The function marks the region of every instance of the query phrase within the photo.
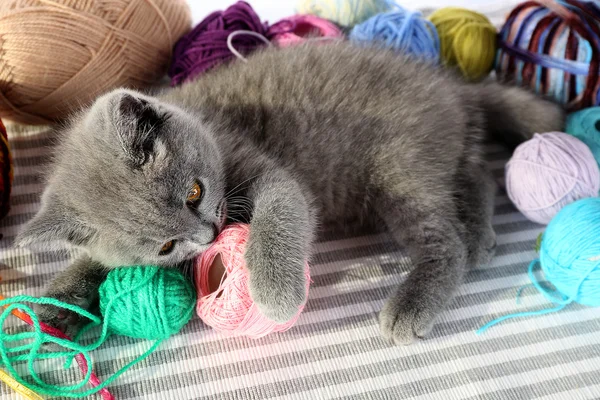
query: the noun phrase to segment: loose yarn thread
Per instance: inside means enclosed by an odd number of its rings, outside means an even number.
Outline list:
[[[506,315],[489,322],[480,328],[476,333],[481,334],[491,327],[505,320],[521,317],[543,315],[561,310],[573,302],[592,307],[600,306],[600,198],[586,198],[573,203],[563,208],[549,224],[543,235],[540,251],[540,258],[531,262],[528,269],[528,273],[533,285],[547,300],[556,305],[547,309],[517,313]],[[545,277],[556,289],[553,290],[543,287],[535,275],[534,268],[539,264]]]
[[[422,59],[438,63],[440,55],[440,41],[435,26],[429,21],[424,19],[421,12],[407,10],[395,4],[395,10],[377,15],[354,27],[349,36],[351,41],[360,45],[377,45],[395,50]]]
[[[180,39],[175,45],[172,64],[169,70],[169,75],[173,86],[192,80],[200,74],[220,64],[231,60],[235,55],[230,48],[235,48],[240,54],[247,55],[259,47],[265,42],[256,35],[234,35],[235,40],[228,43],[231,34],[237,31],[250,31],[265,37],[267,36],[268,25],[261,22],[259,17],[248,3],[240,1],[223,11],[216,11],[208,16],[187,34]]]
[[[191,318],[195,301],[195,293],[191,285],[178,271],[163,269],[156,267],[129,267],[112,270],[108,275],[106,280],[100,287],[100,307],[104,318],[103,322],[96,316],[79,307],[50,298],[37,298],[29,296],[18,296],[0,301],[0,306],[7,307],[0,316],[0,326],[4,327],[4,323],[11,312],[19,310],[28,315],[34,330],[16,334],[0,333],[0,356],[4,365],[17,382],[41,394],[77,398],[88,396],[103,389],[134,365],[147,357],[167,338],[181,329]],[[91,352],[101,346],[110,334],[114,333],[139,338],[155,340],[154,344],[145,352],[121,368],[105,381],[86,391],[79,391],[93,377]],[[47,333],[31,308],[23,303],[48,304],[69,310],[87,318],[91,321],[72,341],[64,336],[60,337],[56,332]],[[85,362],[81,368],[86,371],[84,378],[76,384],[60,386],[46,383],[35,370],[35,359],[67,359],[66,367],[73,357],[81,357]],[[91,329],[101,325],[102,329],[100,336],[94,343],[87,345],[79,344],[78,339]],[[26,360],[30,376],[34,382],[27,382],[12,364]],[[54,343],[67,350],[48,353],[40,351],[44,343]],[[7,343],[17,342],[30,341],[23,345],[8,347]],[[12,355],[25,351],[29,353]]]
[[[567,116],[565,129],[566,133],[573,135],[587,145],[591,151],[600,167],[600,107],[592,107],[571,113]]]
[[[388,11],[392,8],[393,1],[389,0],[301,0],[296,9],[297,14],[308,14],[317,16],[334,22],[342,26],[350,28],[357,24],[362,22],[375,15]]]
[[[185,0],[122,0],[100,1],[44,0],[1,0],[0,5],[0,117],[28,124],[46,124],[63,119],[82,105],[87,105],[109,89],[122,86],[133,87],[142,87],[155,82],[163,76],[169,64],[172,48],[176,40],[189,30],[191,22],[190,10]]]
[[[456,7],[447,7],[437,10],[427,18],[433,23],[439,36],[441,48],[441,58],[446,66],[457,66],[464,76],[471,80],[478,80],[487,76],[494,66],[497,30],[487,17],[474,11]]]
[[[514,81],[519,85],[528,86],[539,93],[551,97],[573,109],[578,109],[600,104],[599,70],[600,66],[600,8],[594,2],[573,0],[556,1],[552,0],[525,1],[516,7],[509,15],[499,34],[499,48],[496,61],[496,70],[499,80]]]
[[[198,300],[196,310],[198,315],[207,325],[228,336],[246,336],[252,338],[259,338],[274,332],[282,332],[291,328],[295,324],[305,306],[299,308],[297,313],[291,320],[284,323],[278,323],[271,320],[262,314],[250,296],[248,287],[249,273],[246,267],[243,255],[249,235],[249,226],[244,224],[232,224],[222,231],[214,243],[195,260],[195,277]],[[211,292],[209,274],[215,258],[220,255],[225,271],[217,290]],[[306,283],[306,294],[308,295],[310,278],[308,263],[305,267]]]
[[[582,198],[597,196],[600,189],[600,170],[589,148],[577,138],[562,132],[552,132],[543,134],[535,134],[533,138],[519,145],[506,166],[505,173],[506,188],[508,196],[516,207],[529,219],[540,224],[547,224],[564,206]]]

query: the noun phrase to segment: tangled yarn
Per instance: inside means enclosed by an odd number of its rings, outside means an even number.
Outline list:
[[[122,0],[100,1],[46,0],[1,0],[0,8],[0,117],[28,124],[45,124],[62,119],[81,106],[89,103],[101,94],[115,87],[142,87],[154,82],[164,75],[170,60],[172,47],[178,38],[189,30],[191,21],[189,8],[184,0]]]
[[[177,85],[190,80],[213,67],[236,57],[228,46],[228,39],[231,34],[237,31],[250,31],[262,36],[267,36],[268,25],[261,22],[259,17],[248,3],[240,1],[223,11],[216,11],[209,15],[190,32],[181,38],[175,45],[172,64],[169,70],[172,85]],[[232,40],[233,47],[242,54],[248,54],[265,43],[255,35],[239,35],[235,36]]]
[[[496,62],[496,68],[498,79],[513,81],[520,85],[528,86],[539,93],[551,97],[573,109],[578,109],[600,104],[599,88],[600,48],[600,8],[596,2],[573,0],[538,0],[525,2],[519,5],[511,12],[499,34],[499,49]]]
[[[276,323],[260,313],[257,306],[250,296],[248,287],[249,273],[245,265],[244,256],[245,247],[249,236],[249,226],[244,224],[234,224],[227,227],[217,238],[213,245],[199,256],[195,262],[196,287],[198,292],[197,314],[205,323],[220,332],[230,336],[244,335],[253,338],[259,338],[273,332],[282,332],[291,328],[299,317],[305,305],[299,308],[297,313],[291,320],[284,323]],[[213,262],[219,257],[224,269],[213,286],[211,284],[211,270],[220,266]],[[305,270],[306,276],[306,293],[308,294],[310,277],[308,263]]]
[[[13,172],[12,159],[10,151],[7,133],[2,121],[0,119],[0,218],[3,218],[9,212],[9,205],[13,176]]]
[[[30,319],[33,331],[10,334],[4,331],[0,332],[0,357],[7,370],[18,383],[40,394],[76,398],[85,397],[103,390],[107,386],[134,365],[148,356],[169,336],[179,331],[192,316],[195,300],[195,293],[191,285],[179,272],[155,267],[128,267],[111,271],[100,289],[100,304],[103,320],[79,307],[50,298],[37,298],[29,296],[18,296],[0,301],[0,306],[6,307],[0,318],[0,326],[4,329],[4,322],[8,316],[16,311],[25,313]],[[90,352],[101,346],[109,335],[115,333],[135,337],[156,340],[154,344],[144,353],[124,366],[102,383],[94,379]],[[91,321],[73,340],[51,330],[40,322],[32,309],[26,303],[47,304],[66,309],[87,318]],[[45,382],[36,370],[36,361],[42,359],[66,359],[68,367],[73,356],[77,358],[84,375],[83,379],[76,384],[68,385],[55,385]],[[93,343],[85,345],[77,339],[91,329],[100,325],[102,329],[99,338]],[[16,368],[15,364],[26,362],[30,377],[27,381]],[[64,351],[43,352],[42,347],[47,343],[53,343],[65,349]],[[80,390],[89,380],[96,387],[84,391]],[[104,398],[108,400],[112,398],[108,392],[103,392]],[[11,342],[20,344],[10,346]]]
[[[435,11],[429,18],[436,28],[440,40],[442,61],[449,66],[457,66],[464,76],[472,80],[478,80],[489,74],[493,67],[496,50],[496,29],[487,17],[476,12],[461,8],[453,7],[447,7]]]
[[[352,27],[379,13],[385,12],[391,9],[393,1],[389,0],[302,0],[297,4],[296,12],[300,14],[308,14],[317,16],[334,22],[345,27]]]
[[[423,59],[438,62],[440,54],[440,43],[435,26],[429,21],[423,18],[421,12],[408,10],[396,5],[394,10],[374,16],[353,28],[349,37],[352,42],[359,44],[375,44]]]
[[[507,194],[515,206],[529,219],[540,224],[547,224],[564,206],[582,198],[597,196],[600,189],[600,170],[589,148],[582,142],[574,137],[562,132],[552,132],[543,134],[535,134],[533,138],[517,147],[505,170]]]
[[[600,306],[600,198],[586,198],[566,206],[555,216],[547,227],[542,238],[539,260],[534,260],[530,265],[528,271],[531,281],[538,291],[556,306],[551,308],[536,311],[517,313],[501,317],[487,324],[480,329],[479,333],[500,322],[511,318],[546,314],[560,310],[573,302],[588,306]],[[535,275],[534,269],[538,262],[546,279],[556,288],[553,292],[541,285]]]
[[[310,15],[296,15],[284,19],[271,26],[268,32],[268,36],[274,44],[280,47],[286,47],[302,43],[307,39],[318,38],[343,38],[344,36],[342,32],[334,23],[316,16]]]
[[[576,137],[586,144],[589,147],[600,167],[600,107],[590,107],[570,114],[567,116],[566,123],[566,132]]]

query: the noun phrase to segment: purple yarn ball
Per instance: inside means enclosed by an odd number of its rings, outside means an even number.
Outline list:
[[[169,70],[169,75],[173,86],[177,85],[190,80],[213,67],[236,57],[229,49],[226,41],[231,33],[241,30],[252,31],[264,36],[267,35],[268,25],[261,22],[259,17],[248,3],[240,1],[225,10],[213,12],[201,22],[191,31],[180,39],[174,47],[172,64]],[[239,34],[232,38],[232,46],[242,54],[247,54],[266,43],[254,36]]]
[[[552,132],[541,134],[535,134],[533,138],[519,145],[505,168],[506,188],[509,197],[516,207],[530,220],[542,224],[548,224],[553,217],[565,206],[579,199],[598,196],[600,188],[600,169],[590,149],[577,138],[562,132]]]

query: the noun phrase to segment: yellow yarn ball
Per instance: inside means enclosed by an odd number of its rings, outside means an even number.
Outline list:
[[[496,29],[487,17],[474,11],[456,7],[447,7],[436,11],[429,16],[429,20],[435,25],[440,39],[441,49],[441,57],[445,65],[458,67],[465,77],[471,80],[478,80],[486,76],[493,67],[497,44],[496,40],[497,34]]]
[[[334,22],[345,27],[352,27],[357,24],[362,22],[375,15],[384,12],[389,11],[392,7],[393,2],[390,0],[301,0],[297,6],[296,11],[299,14],[311,14]]]
[[[175,42],[191,28],[191,13],[186,0],[0,0],[0,117],[24,123],[45,124],[63,119],[82,105],[87,105],[100,94],[118,86],[143,87],[153,83],[165,74]]]

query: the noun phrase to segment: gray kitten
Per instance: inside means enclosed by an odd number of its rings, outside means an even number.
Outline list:
[[[138,264],[177,265],[207,248],[227,221],[250,221],[251,233],[245,256],[251,274],[250,292],[262,312],[278,322],[289,319],[305,299],[303,264],[311,255],[311,245],[320,222],[381,218],[396,239],[406,246],[415,268],[391,296],[379,316],[383,335],[402,345],[428,334],[436,317],[453,296],[468,267],[489,262],[495,247],[495,234],[491,225],[493,185],[482,160],[481,142],[488,131],[516,144],[535,133],[562,129],[564,116],[561,108],[520,89],[503,87],[495,83],[463,84],[446,71],[379,49],[359,48],[340,43],[260,51],[244,63],[238,61],[214,70],[196,81],[153,97],[122,88],[108,93],[71,121],[59,146],[39,212],[17,239],[22,246],[45,241],[54,247],[68,244],[85,249],[90,256],[77,261],[50,284],[47,294],[88,308],[97,296],[97,288],[108,268]],[[50,307],[42,310],[45,321],[63,327],[77,324],[73,316]]]

